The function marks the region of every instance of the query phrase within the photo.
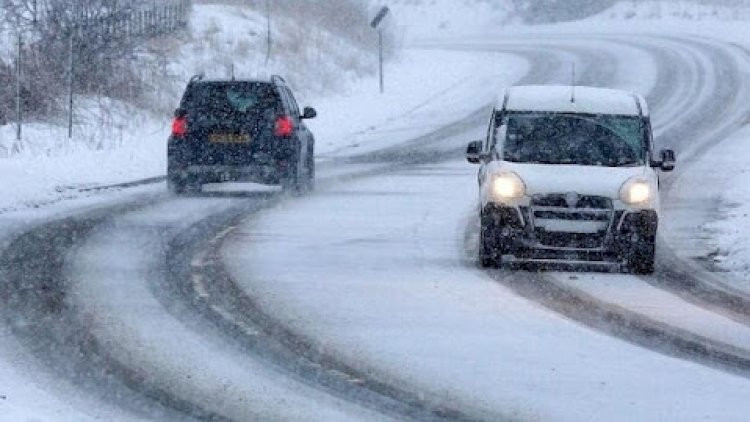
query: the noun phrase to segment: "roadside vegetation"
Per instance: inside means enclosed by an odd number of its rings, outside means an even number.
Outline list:
[[[0,0],[0,125],[0,157],[22,153],[56,155],[63,144],[66,153],[79,148],[110,149],[133,143],[145,136],[131,131],[135,114],[149,125],[167,121],[189,78],[198,72],[213,77],[253,77],[274,74],[284,75],[303,95],[318,96],[336,93],[354,81],[377,70],[376,34],[369,26],[371,11],[365,3],[357,0],[271,0],[271,56],[267,59],[267,9],[265,0],[160,0]],[[69,140],[67,134],[71,86],[73,93],[73,136]],[[24,128],[21,141],[16,139],[17,104],[20,108]],[[391,52],[394,38],[389,30],[386,35]],[[39,129],[47,135],[41,140],[35,135]]]
[[[180,86],[191,69],[176,69],[173,62],[191,62],[176,55],[196,53],[200,46],[214,47],[216,57],[206,57],[205,62],[217,64],[235,60],[239,68],[248,57],[265,60],[267,36],[265,30],[266,0],[223,0],[219,1],[165,0],[154,2],[150,0],[0,0],[3,52],[0,64],[0,124],[14,121],[16,112],[16,79],[20,70],[21,108],[26,119],[46,119],[65,114],[71,80],[76,95],[101,97],[147,106],[154,103],[153,87],[174,81]],[[273,71],[284,71],[281,60],[303,69],[332,60],[343,70],[352,70],[359,76],[374,71],[374,60],[361,52],[374,50],[377,39],[368,24],[370,11],[366,3],[355,0],[274,0],[270,2],[272,17]],[[248,18],[246,32],[230,31],[232,50],[215,43],[228,28],[217,18],[208,28],[200,22],[192,26],[190,19],[203,20],[201,13],[193,14],[194,6],[236,6],[241,15]],[[226,73],[226,67],[199,69],[213,75]],[[326,79],[325,75],[312,72],[309,78]],[[192,52],[179,48],[187,43],[195,47]],[[190,33],[200,27],[201,33]],[[318,88],[331,88],[327,83]],[[253,65],[257,74],[260,66]]]

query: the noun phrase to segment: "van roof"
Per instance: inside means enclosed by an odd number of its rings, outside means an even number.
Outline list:
[[[645,100],[641,96],[627,91],[580,86],[575,87],[555,85],[531,85],[508,88],[498,102],[497,109],[512,111],[533,111],[598,114],[648,116],[649,112]],[[573,102],[573,91],[575,100]]]

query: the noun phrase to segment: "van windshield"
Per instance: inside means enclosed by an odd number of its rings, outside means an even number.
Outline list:
[[[634,116],[599,115],[585,115],[562,113],[519,113],[506,115],[497,130],[496,137],[504,160],[519,163],[563,164],[614,167],[643,165],[646,159],[647,139],[646,126],[640,117]]]

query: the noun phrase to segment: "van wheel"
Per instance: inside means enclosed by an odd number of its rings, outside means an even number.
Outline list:
[[[632,245],[627,258],[627,268],[630,273],[640,275],[650,275],[654,273],[655,269],[655,240],[643,240]]]
[[[479,239],[479,261],[482,268],[496,268],[502,266],[502,245],[500,244],[499,229],[494,219],[486,217],[483,215],[481,219]]]

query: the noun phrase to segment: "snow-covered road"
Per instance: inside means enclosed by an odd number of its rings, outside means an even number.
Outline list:
[[[703,416],[721,420],[743,420],[744,396],[750,392],[750,385],[734,371],[748,374],[750,326],[727,317],[722,310],[689,301],[662,286],[658,276],[652,279],[604,274],[520,274],[505,272],[486,274],[476,269],[466,258],[474,243],[472,227],[474,168],[457,164],[415,166],[353,183],[334,185],[311,198],[296,202],[283,211],[270,210],[248,220],[224,243],[223,256],[233,279],[265,309],[301,335],[368,372],[483,415],[559,420],[602,419],[684,420]],[[649,92],[659,144],[674,146],[688,161],[736,129],[748,110],[740,103],[748,88],[739,78],[748,59],[740,49],[706,41],[648,38],[631,41],[639,49],[616,67],[613,80],[607,73],[587,75],[589,82]],[[595,305],[572,310],[543,296],[551,294],[552,284],[566,294],[556,300],[595,300]],[[654,76],[648,74],[648,60],[633,60],[640,52],[658,65]],[[491,49],[496,45],[463,43],[462,48]],[[727,370],[729,374],[698,366],[694,361]],[[600,332],[631,341],[646,350],[604,335]],[[570,322],[570,318],[598,330],[593,332]],[[632,77],[635,68],[647,73],[642,79]],[[538,48],[560,41],[536,40]],[[574,44],[605,47],[585,39]],[[737,361],[726,362],[726,353]],[[528,292],[527,284],[539,286]],[[563,315],[550,315],[548,308]]]
[[[477,270],[470,257],[474,242],[475,169],[459,161],[466,142],[483,136],[487,106],[479,104],[452,117],[449,113],[411,113],[367,135],[378,146],[332,151],[321,165],[319,192],[306,198],[283,198],[273,193],[215,193],[179,200],[160,193],[161,186],[141,187],[139,194],[124,193],[105,204],[69,212],[50,222],[50,216],[18,223],[12,215],[0,217],[0,224],[8,229],[0,258],[6,291],[2,298],[11,336],[63,383],[102,407],[94,413],[86,400],[65,400],[74,393],[55,387],[45,415],[56,420],[115,418],[246,420],[250,419],[337,420],[415,419],[420,420],[579,419],[696,419],[743,420],[750,394],[750,328],[739,307],[729,310],[710,300],[700,272],[687,275],[703,289],[677,293],[662,273],[651,279],[604,274],[535,274]],[[576,35],[555,38],[538,35],[491,41],[486,39],[422,44],[421,49],[511,57],[498,86],[520,83],[566,83],[572,60],[580,66],[580,83],[648,92],[660,145],[675,147],[686,159],[697,160],[717,141],[736,131],[748,113],[747,56],[739,47],[710,40],[652,36]],[[667,180],[667,207],[686,195],[681,173]],[[551,292],[553,288],[589,306],[570,310]],[[432,99],[445,109],[467,96],[445,93]],[[23,409],[23,403],[10,394],[0,408]],[[666,238],[660,248],[679,251],[680,245]],[[393,131],[394,127],[429,128],[425,131]],[[480,89],[480,84],[468,84],[453,89]],[[668,265],[683,265],[676,257]]]
[[[350,184],[333,186],[279,214],[271,210],[243,224],[226,242],[222,253],[232,278],[262,307],[321,348],[390,383],[406,386],[492,421],[504,417],[538,420],[686,420],[702,414],[720,420],[739,420],[745,417],[734,412],[743,407],[750,387],[746,379],[717,372],[694,363],[673,359],[584,328],[518,296],[512,285],[539,282],[534,274],[498,272],[499,283],[476,267],[465,251],[464,233],[472,215],[474,193],[464,188],[474,181],[473,169],[461,163],[423,166]],[[637,290],[637,281],[625,278],[620,284]]]

